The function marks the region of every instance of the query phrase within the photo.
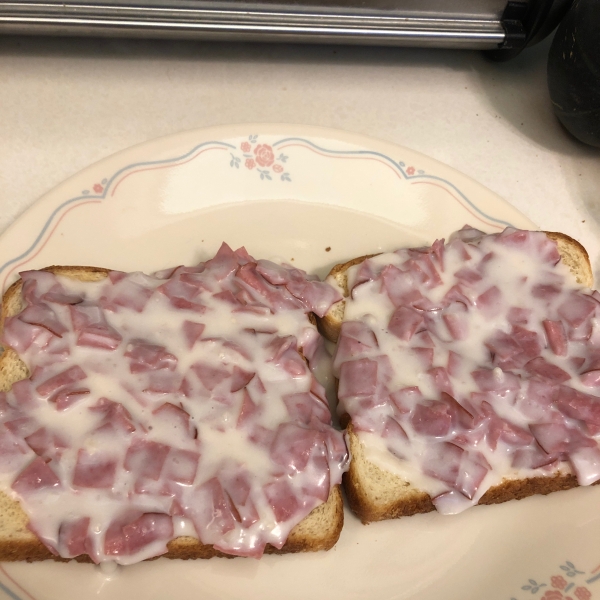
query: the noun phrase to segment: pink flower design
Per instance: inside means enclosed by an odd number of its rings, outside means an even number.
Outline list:
[[[253,169],[256,165],[255,160],[251,158],[247,158],[245,162],[245,166],[249,169]]]
[[[101,193],[103,190],[104,189],[102,185],[98,183],[95,183],[93,187],[93,191],[96,193]]]
[[[279,164],[274,164],[273,167],[272,166],[274,172],[278,173],[282,173],[283,171],[283,167]]]
[[[553,587],[561,590],[565,588],[567,584],[567,582],[562,576],[558,575],[556,576],[551,577],[551,583]]]
[[[251,150],[251,145],[249,142],[245,141],[246,142],[242,142],[241,146],[241,150],[244,152],[250,152]]]
[[[547,590],[544,595],[543,595],[541,600],[572,600],[572,598],[568,596],[564,596],[561,591],[555,590]]]
[[[577,587],[574,592],[576,597],[580,600],[589,600],[592,596],[590,592],[587,588],[583,587]]]
[[[574,600],[569,596],[563,596],[563,593],[556,590],[547,590],[545,594],[542,596],[541,600]],[[577,588],[580,589],[586,589],[584,588]],[[588,598],[583,599],[588,600]]]
[[[270,145],[264,144],[259,144],[254,148],[254,153],[256,157],[256,161],[260,166],[264,167],[268,167],[272,165],[274,161],[274,154]]]
[[[413,175],[415,172],[415,168],[411,166],[409,167],[408,167],[406,171],[408,175]]]

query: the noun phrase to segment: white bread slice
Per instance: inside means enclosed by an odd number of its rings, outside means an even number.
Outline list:
[[[311,551],[328,550],[334,546],[338,539],[343,525],[343,503],[340,485],[333,488],[326,502],[318,506],[302,521],[293,528],[282,548],[278,549],[268,544],[265,549],[265,554],[281,554]],[[28,518],[18,502],[14,500],[4,492],[0,492],[0,561],[34,561],[50,559],[61,561],[69,561],[52,554],[28,528]],[[168,543],[168,552],[161,557],[176,559],[202,559],[216,557],[233,557],[200,542],[197,538],[186,536],[175,539]],[[0,391],[8,391],[15,382],[29,377],[28,369],[13,350],[7,348],[0,356]],[[79,266],[52,266],[42,270],[84,281],[98,281],[107,277],[109,270],[103,268]],[[3,297],[0,321],[1,332],[6,318],[17,314],[25,307],[21,294],[21,280],[17,280],[8,290]],[[81,562],[92,562],[86,554],[72,559]]]
[[[352,458],[349,470],[343,477],[343,484],[350,507],[362,522],[366,523],[433,511],[435,507],[429,495],[395,474],[385,471],[365,457],[365,449],[346,414],[341,416],[340,420],[343,426],[348,425],[347,438]],[[478,504],[497,504],[513,499],[520,499],[536,494],[546,494],[579,486],[576,477],[570,473],[524,479],[506,479],[500,484],[489,489],[480,500]],[[588,287],[593,286],[593,273],[587,252],[579,242],[562,233],[546,232],[547,237],[556,241],[562,262],[568,266],[578,283]],[[327,339],[336,343],[344,319],[345,301],[341,299],[319,322],[320,329]],[[334,267],[328,277],[329,281],[339,287],[345,297],[349,295],[347,284],[347,270],[375,254],[354,259]]]

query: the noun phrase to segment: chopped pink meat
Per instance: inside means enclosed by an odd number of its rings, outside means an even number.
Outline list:
[[[352,287],[351,292],[359,286],[365,283],[373,280],[377,275],[372,263],[368,258],[359,264]]]
[[[516,401],[516,406],[521,413],[528,418],[537,421],[546,418],[558,394],[558,386],[546,380],[541,380],[533,379],[528,382],[526,392],[518,397]]]
[[[166,552],[166,545],[173,537],[174,532],[172,519],[169,515],[157,513],[146,513],[132,521],[123,523],[119,520],[110,525],[105,536],[104,551],[106,555],[111,556],[132,555],[140,551],[145,547],[161,540],[164,544],[151,556],[156,556]]]
[[[519,448],[513,453],[512,458],[511,465],[516,468],[531,469],[537,469],[551,465],[557,462],[558,458],[558,454],[548,454],[536,443],[526,448]]]
[[[108,302],[110,306],[116,309],[120,307],[133,310],[141,313],[145,307],[154,291],[137,283],[128,276],[116,283],[111,290],[110,298]]]
[[[346,321],[342,323],[340,334],[334,356],[334,369],[338,370],[342,362],[349,360],[361,354],[365,351],[378,348],[378,343],[374,333],[367,325],[359,321]]]
[[[186,320],[183,324],[183,333],[186,339],[189,349],[192,349],[197,341],[199,340],[205,328],[205,324],[190,321]]]
[[[126,408],[120,403],[115,402],[105,398],[100,398],[96,404],[88,409],[91,411],[100,414],[103,418],[102,425],[109,424],[116,430],[128,434],[136,430],[132,416]]]
[[[280,424],[277,430],[271,448],[270,456],[274,463],[290,470],[290,473],[303,471],[306,467],[314,448],[322,446],[323,442],[322,434],[315,430],[291,423]]]
[[[231,392],[237,392],[248,385],[252,379],[256,374],[248,371],[245,371],[236,365],[233,369],[233,374],[231,378]]]
[[[409,413],[423,398],[422,394],[418,387],[414,386],[401,389],[390,394],[390,399],[397,411],[401,414]]]
[[[503,372],[502,370],[490,369],[479,369],[471,373],[472,376],[480,390],[486,392],[490,391],[502,394],[520,389],[520,382],[518,377],[514,374],[510,372]]]
[[[159,369],[166,369],[172,371],[176,369],[178,360],[176,356],[168,352],[165,347],[149,343],[143,340],[136,340],[129,343],[124,356],[130,359],[130,369],[131,373],[142,373]]]
[[[556,365],[549,362],[540,356],[528,362],[524,367],[527,372],[532,375],[536,375],[553,383],[563,383],[571,379],[571,375]]]
[[[383,287],[388,296],[395,307],[402,305],[400,304],[409,305],[414,301],[423,298],[422,294],[416,289],[414,276],[409,272],[401,270],[394,265],[387,265],[382,271],[381,276]]]
[[[302,303],[305,309],[315,314],[320,317],[323,317],[331,307],[334,304],[342,299],[340,292],[335,288],[326,283],[318,281],[308,281],[303,277],[299,279],[293,279],[286,283],[286,287],[289,292]]]
[[[554,422],[552,423],[543,423],[531,424],[530,428],[538,443],[548,454],[560,454],[574,451],[579,448],[584,447],[597,447],[597,443],[593,440],[583,435],[578,429],[572,428],[563,423]]]
[[[483,279],[483,275],[474,269],[465,267],[463,267],[454,274],[455,278],[465,282],[467,284],[473,284],[478,282]]]
[[[57,337],[61,337],[68,329],[60,320],[57,316],[54,310],[45,304],[28,305],[18,316],[18,319],[27,324],[42,327],[50,332]]]
[[[30,448],[39,456],[48,460],[57,459],[60,455],[61,451],[68,447],[68,444],[57,435],[45,427],[41,427],[24,439]]]
[[[494,285],[476,298],[476,307],[483,313],[486,318],[491,318],[497,316],[502,309],[502,293],[498,287]]]
[[[73,485],[77,487],[102,489],[100,488],[111,488],[115,481],[117,466],[117,461],[112,454],[107,454],[103,452],[95,452],[91,453],[83,449],[79,449],[77,456],[77,461],[74,469],[73,478]]]
[[[288,348],[282,355],[272,361],[274,364],[282,369],[293,378],[299,378],[305,376],[309,371],[307,364],[300,355],[294,348]]]
[[[284,285],[290,281],[291,279],[290,269],[267,260],[258,260],[256,269],[267,281],[273,285]]]
[[[593,299],[583,294],[575,292],[571,292],[568,298],[559,306],[558,311],[559,315],[572,327],[577,327],[583,324],[595,311],[597,304]]]
[[[290,417],[293,421],[307,425],[310,424],[313,418],[327,424],[331,423],[331,414],[328,407],[311,393],[306,392],[304,393],[296,393],[283,396],[283,400],[288,411]]]
[[[464,340],[468,338],[469,334],[469,323],[468,316],[463,312],[446,312],[443,316],[444,323],[445,323],[451,336],[455,340]]]
[[[587,387],[600,387],[600,370],[593,370],[582,374],[580,377],[581,383]]]
[[[447,369],[443,367],[436,367],[429,369],[426,373],[431,379],[434,386],[440,393],[444,392],[450,395],[453,395],[452,387]]]
[[[182,408],[171,403],[167,402],[151,412],[163,423],[167,423],[172,427],[177,438],[187,439],[195,437],[196,429],[191,422],[189,413]]]
[[[200,459],[200,453],[189,450],[174,449],[173,448],[168,455],[163,468],[163,473],[166,480],[171,480],[184,485],[192,485],[195,480],[198,468],[198,464]]]
[[[300,505],[294,491],[286,480],[282,479],[265,485],[265,493],[267,500],[273,511],[275,518],[278,522],[284,522],[294,517],[300,508]]]
[[[260,405],[254,402],[248,390],[244,388],[243,393],[243,399],[239,416],[237,422],[237,428],[244,428],[249,423],[251,423],[254,417],[261,413],[261,409]]]
[[[170,450],[170,446],[153,441],[136,439],[130,445],[126,453],[124,463],[124,468],[128,471],[134,472],[136,476],[155,480],[159,479],[165,461]]]
[[[343,363],[340,370],[340,379],[338,393],[338,397],[341,401],[354,396],[369,396],[375,393],[377,386],[378,365],[376,361],[368,359],[360,359]]]
[[[432,367],[434,356],[434,352],[433,348],[429,348],[414,347],[412,350],[413,355],[417,358],[423,369],[429,369]]]
[[[194,490],[194,504],[191,516],[196,530],[200,539],[204,543],[210,543],[214,540],[219,538],[236,527],[236,522],[231,501],[217,478],[213,477]]]
[[[251,496],[252,487],[250,474],[242,471],[229,478],[224,481],[224,488],[235,508],[234,516],[238,522],[242,523],[245,527],[249,527],[258,521],[260,517]]]
[[[510,324],[515,325],[527,325],[531,316],[532,310],[530,309],[519,307],[513,307],[508,310],[507,319]]]
[[[464,450],[453,444],[445,442],[440,442],[429,445],[426,452],[423,463],[423,472],[428,475],[445,483],[453,488],[458,478],[462,457]]]
[[[428,400],[417,405],[414,410],[411,417],[411,423],[414,430],[421,435],[436,437],[444,437],[449,433],[452,422],[452,416],[450,413],[450,407],[444,402],[432,400]]]
[[[48,399],[48,402],[55,404],[57,410],[61,411],[65,410],[75,403],[85,398],[90,394],[90,390],[87,388],[78,388],[76,385],[61,389]]]
[[[29,447],[26,443],[27,440],[24,441],[9,431],[5,426],[0,424],[0,473],[18,472],[30,461],[33,456]]]
[[[25,497],[33,493],[49,488],[57,489],[61,487],[60,480],[50,466],[40,457],[36,457],[21,471],[14,481],[11,487],[15,491],[21,496]]]
[[[570,452],[568,457],[580,485],[590,485],[600,480],[600,449],[597,445],[591,446],[591,445],[578,448]]]
[[[87,378],[86,373],[77,364],[67,369],[48,379],[36,387],[36,391],[42,396],[48,396],[65,387],[83,380]]]
[[[410,340],[424,321],[424,317],[418,312],[410,308],[400,306],[393,314],[388,325],[388,331],[403,341],[410,341]]]
[[[158,369],[158,370],[148,372],[146,376],[147,383],[143,390],[144,393],[155,394],[175,394],[180,390],[183,379],[182,374],[165,369]]]
[[[535,440],[531,433],[521,428],[498,416],[490,405],[485,400],[482,404],[482,409],[488,421],[488,430],[486,436],[486,441],[491,450],[496,450],[498,441],[504,442],[504,444],[515,447],[528,446]]]
[[[205,270],[218,281],[221,281],[225,279],[236,271],[238,267],[238,262],[234,252],[226,243],[223,243],[214,258],[208,260],[205,264]]]
[[[560,385],[558,393],[558,397],[556,400],[556,406],[562,413],[568,417],[596,425],[600,425],[600,398],[581,392],[569,387]]]

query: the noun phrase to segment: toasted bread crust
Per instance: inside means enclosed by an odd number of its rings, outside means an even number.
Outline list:
[[[341,300],[333,305],[323,318],[318,318],[317,321],[319,330],[326,339],[333,342],[337,342],[343,316],[345,301]],[[347,282],[347,277],[346,273],[349,268],[379,254],[371,254],[355,258],[345,263],[334,266],[328,275],[328,279],[332,280],[341,290],[344,297],[348,297],[349,293]]]
[[[353,427],[348,415],[344,414],[340,418],[342,425],[347,427],[349,447],[352,457],[349,470],[343,477],[343,484],[350,508],[363,523],[378,521],[434,511],[435,507],[430,496],[399,477],[380,468],[365,457],[363,445]],[[483,495],[478,504],[494,504],[521,499],[537,494],[545,495],[554,492],[578,487],[577,478],[568,472],[525,479],[506,479],[500,484],[491,488]],[[556,242],[562,260],[570,269],[579,284],[589,287],[593,286],[593,273],[587,252],[581,244],[569,236],[559,232],[545,232],[548,237]],[[320,329],[329,341],[337,341],[344,315],[344,299],[335,305],[320,321]],[[347,270],[374,255],[354,259],[335,266],[329,275],[344,292],[345,298],[350,294],[347,285]]]
[[[282,554],[312,551],[329,550],[336,544],[343,526],[343,502],[340,485],[333,488],[327,501],[317,507],[302,521],[292,529],[284,546],[280,550],[268,544],[265,549],[265,554]],[[72,559],[62,558],[51,553],[27,527],[27,517],[18,503],[9,498],[6,494],[0,492],[0,561],[8,562],[21,561],[33,562],[43,560],[52,560],[63,562],[75,561],[86,563],[92,562],[88,555],[81,555]],[[187,560],[192,559],[206,559],[216,557],[237,558],[214,549],[212,545],[203,544],[196,538],[185,536],[174,539],[167,544],[168,552],[158,557]]]
[[[434,511],[435,507],[430,496],[426,493],[415,488],[401,478],[381,469],[364,457],[364,447],[350,425],[348,429],[349,444],[353,459],[349,471],[343,475],[343,483],[350,508],[364,524]],[[526,479],[506,479],[502,483],[487,490],[478,503],[480,505],[498,504],[513,500],[519,500],[537,494],[546,495],[550,493],[579,487],[575,475],[560,473]],[[600,484],[599,480],[594,485]]]
[[[548,237],[557,243],[558,249],[561,256],[561,260],[568,266],[575,277],[577,282],[590,288],[594,285],[593,272],[588,253],[584,247],[575,239],[561,232],[544,232]]]
[[[60,275],[84,281],[98,281],[103,279],[108,276],[110,269],[87,266],[58,266],[54,265],[39,270],[51,272],[56,275]],[[2,299],[2,310],[0,316],[0,333],[3,329],[5,319],[16,314],[21,311],[24,306],[21,294],[22,280],[18,279],[6,291]]]
[[[349,291],[347,286],[346,271],[351,267],[357,265],[368,259],[373,257],[379,255],[379,253],[361,256],[350,260],[345,263],[334,266],[329,274],[329,277],[332,277],[338,281],[341,275],[342,279],[338,282],[342,285],[344,292],[344,296],[348,297]]]
[[[337,485],[331,490],[328,500],[314,509],[309,515],[293,528],[281,550],[267,543],[264,554],[282,554],[331,549],[339,539],[344,520],[341,486]],[[0,561],[26,561],[30,562],[43,560],[92,562],[89,556],[81,555],[73,559],[65,559],[52,554],[28,528],[28,518],[19,503],[0,491]],[[169,551],[160,557],[176,559],[206,559],[214,557],[236,558],[201,542],[196,538],[185,536],[170,541],[167,546]],[[18,381],[30,376],[26,366],[12,349],[6,348],[0,356],[0,391],[7,391]],[[107,277],[110,271],[106,268],[78,266],[50,266],[42,270],[84,281],[99,281]],[[22,283],[20,279],[8,288],[2,300],[2,312],[0,316],[0,333],[6,318],[18,314],[24,307],[21,295]],[[315,325],[314,315],[308,316]]]

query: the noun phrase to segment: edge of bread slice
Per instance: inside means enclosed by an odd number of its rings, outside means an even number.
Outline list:
[[[264,554],[283,554],[310,551],[330,550],[336,543],[343,527],[344,518],[341,486],[337,485],[331,490],[328,500],[316,508],[292,529],[283,547],[279,549],[267,543]],[[7,494],[0,491],[0,561],[35,561],[51,559],[61,561],[92,562],[89,556],[81,555],[72,559],[61,558],[51,553],[28,527],[29,520],[18,501],[14,500]],[[183,536],[172,540],[167,544],[168,552],[154,558],[189,559],[205,559],[215,557],[236,558],[201,542],[195,537]],[[7,391],[18,381],[27,378],[30,374],[25,364],[12,349],[6,348],[0,356],[0,391]],[[108,276],[110,269],[82,266],[52,266],[41,270],[83,281],[100,281]],[[4,294],[0,319],[0,333],[3,329],[5,319],[19,313],[25,306],[21,293],[22,282],[19,278]]]
[[[350,507],[363,523],[396,518],[434,511],[435,507],[430,496],[401,477],[381,468],[366,458],[365,449],[346,414],[341,416],[342,423],[348,423],[347,438],[352,458],[349,469],[343,476],[343,484]],[[557,473],[552,475],[521,479],[506,479],[490,489],[483,495],[478,504],[494,504],[527,497],[536,494],[548,494],[555,491],[571,489],[578,486],[576,477],[570,473]],[[556,232],[545,232],[548,237],[556,242],[563,262],[571,271],[578,283],[588,287],[593,286],[593,274],[588,254],[584,247],[568,235]],[[337,342],[345,311],[345,300],[341,300],[318,322],[321,330],[330,341]],[[354,259],[334,267],[327,278],[338,286],[344,297],[348,297],[347,270],[376,254]]]

